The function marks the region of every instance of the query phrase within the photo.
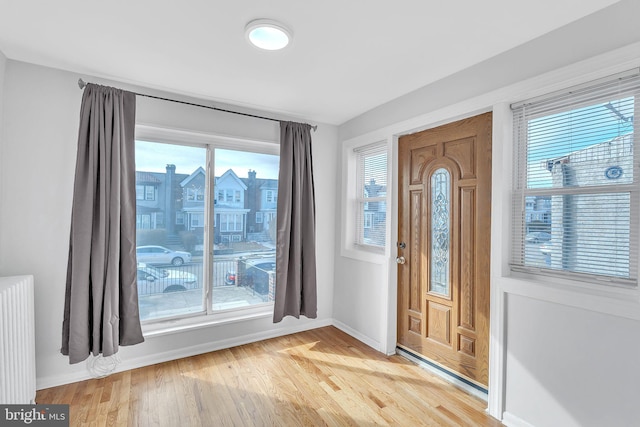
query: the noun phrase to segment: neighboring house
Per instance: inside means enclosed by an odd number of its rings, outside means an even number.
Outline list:
[[[137,204],[137,228],[146,230],[165,229],[168,238],[179,235],[183,231],[193,232],[198,236],[203,236],[205,213],[206,174],[203,168],[199,167],[189,175],[175,173],[175,165],[167,165],[166,173],[137,171],[136,176]],[[215,179],[214,198],[214,243],[238,242],[247,240],[260,241],[269,240],[269,228],[276,216],[278,194],[277,187],[278,179],[257,179],[255,171],[250,170],[247,178],[239,178],[233,170],[229,169],[221,176]]]
[[[386,230],[386,202],[381,201],[375,202],[366,202],[364,209],[363,227],[365,240],[375,242],[380,242],[384,243]],[[375,179],[371,179],[368,184],[364,184],[365,197],[373,198],[386,196],[386,185],[377,185]]]
[[[260,241],[269,240],[269,228],[276,217],[278,194],[278,180],[257,178],[257,174],[255,170],[250,170],[247,178],[242,179],[245,183],[247,187],[247,202],[246,206],[249,210],[247,221],[248,233],[250,233],[249,240],[253,240]]]
[[[547,196],[534,196],[532,197],[527,197],[525,205],[525,219],[527,227],[527,232],[533,232],[538,231],[551,232],[551,197]]]
[[[604,265],[593,266],[590,258],[582,255],[587,252],[597,250],[606,250],[611,247],[629,247],[627,238],[630,225],[630,212],[626,210],[619,211],[616,207],[617,198],[626,196],[613,193],[610,194],[555,195],[551,197],[552,237],[550,266],[560,268],[570,268],[576,271],[600,273],[607,270],[613,275],[625,275],[629,267],[629,251],[619,251],[609,256],[617,262]],[[633,179],[633,166],[630,154],[633,149],[633,134],[627,134],[571,153],[565,156],[549,160],[546,165],[552,176],[552,188],[573,187],[602,186],[631,183]],[[596,215],[607,215],[607,227],[596,227],[592,219]]]
[[[199,167],[193,173],[182,180],[179,184],[181,189],[182,209],[179,209],[176,205],[176,214],[177,222],[181,224],[184,230],[197,232],[198,234],[202,234],[204,229],[204,206],[206,182],[206,175],[203,168]]]
[[[136,215],[136,225],[137,229],[151,230],[156,229],[165,229],[168,235],[174,235],[183,228],[175,225],[183,225],[176,219],[176,213],[182,208],[182,197],[179,182],[184,179],[187,175],[175,173],[175,165],[168,164],[165,173],[136,171],[136,200],[137,204]]]
[[[247,186],[235,173],[233,170],[229,169],[221,176],[215,180],[214,197],[214,213],[215,217],[214,222],[214,239],[215,243],[235,242],[244,241],[246,238],[246,230],[247,214],[251,210],[245,207],[245,202]]]
[[[136,215],[136,229],[151,229],[162,228],[164,225],[164,209],[160,206],[159,188],[162,183],[159,179],[155,177],[153,173],[145,172],[136,172],[136,202],[137,206]]]

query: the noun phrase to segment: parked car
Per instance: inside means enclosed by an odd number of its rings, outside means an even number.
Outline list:
[[[238,278],[240,279],[239,286],[245,286],[250,288],[261,295],[265,295],[269,293],[269,274],[275,272],[276,267],[275,258],[270,257],[268,258],[263,258],[249,259],[245,261],[245,272]]]
[[[532,232],[527,234],[525,239],[527,243],[540,243],[547,242],[551,240],[551,234],[547,232]]]
[[[162,269],[153,267],[142,263],[138,263],[137,270],[137,278],[138,294],[141,295],[172,292],[183,291],[191,289],[196,289],[199,287],[196,275],[183,271]]]
[[[147,264],[171,264],[175,266],[180,266],[187,262],[191,262],[192,255],[188,252],[180,251],[175,251],[162,246],[155,246],[149,245],[147,246],[139,246],[136,248],[137,256],[137,261]]]
[[[550,256],[552,251],[552,246],[553,246],[551,242],[548,242],[540,246],[540,252],[545,256]]]

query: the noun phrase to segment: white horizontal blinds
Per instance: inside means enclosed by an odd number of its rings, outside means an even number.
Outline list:
[[[385,246],[386,232],[387,166],[387,150],[385,142],[380,142],[355,149],[357,165],[356,230],[355,242],[359,245],[373,246],[381,248]]]
[[[637,71],[616,76],[566,91],[513,105],[515,151],[514,170],[512,249],[511,265],[513,269],[563,275],[590,281],[605,281],[637,285],[638,217],[638,162],[634,162],[634,120],[640,107],[640,78]]]

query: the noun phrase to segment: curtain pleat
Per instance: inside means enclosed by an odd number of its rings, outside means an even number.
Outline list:
[[[315,208],[310,125],[291,122],[280,122],[280,167],[278,185],[277,224],[276,284],[273,322],[278,323],[288,314],[297,318],[303,315],[309,318],[317,318],[316,262],[315,231]]]
[[[119,345],[134,345],[144,341],[139,316],[136,273],[135,186],[135,94],[113,88],[88,84],[84,90],[82,102],[73,200],[61,352],[68,356],[71,364],[85,360],[90,354],[108,356],[117,353]]]

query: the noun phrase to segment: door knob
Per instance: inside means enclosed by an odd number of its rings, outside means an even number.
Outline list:
[[[404,264],[405,264],[405,258],[402,256],[400,256],[396,258],[396,263],[401,265]]]

